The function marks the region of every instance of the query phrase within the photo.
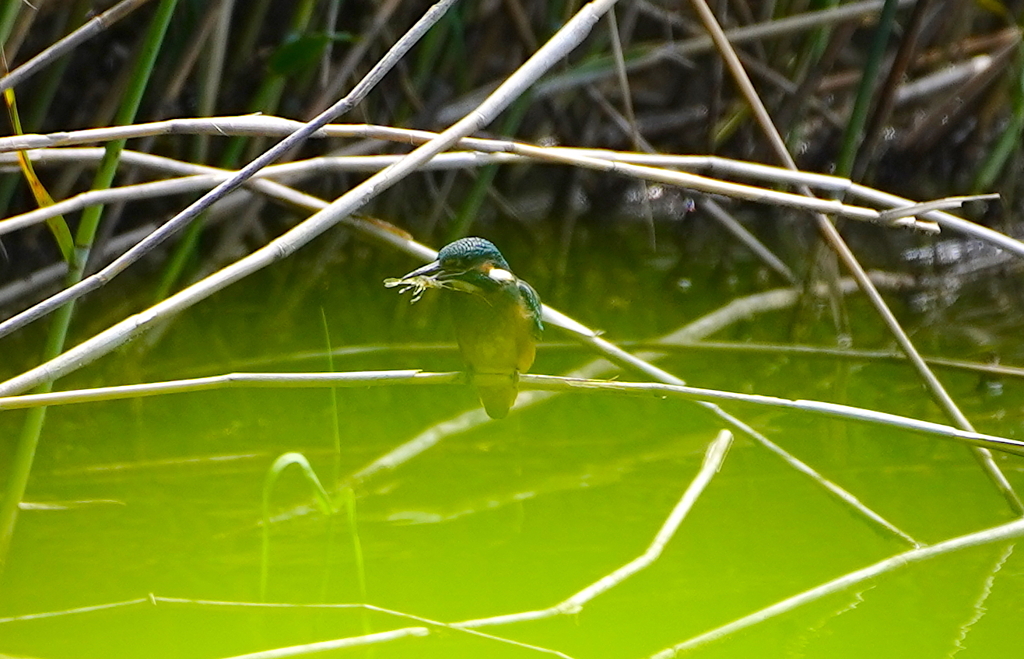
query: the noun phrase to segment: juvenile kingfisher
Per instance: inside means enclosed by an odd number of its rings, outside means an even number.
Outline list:
[[[429,287],[445,288],[461,353],[485,410],[492,419],[504,418],[517,398],[519,374],[527,371],[535,359],[535,344],[542,332],[541,305],[534,289],[512,273],[508,264],[494,244],[482,238],[468,237],[453,242],[440,249],[437,260],[403,276],[398,282],[408,282],[412,279]]]

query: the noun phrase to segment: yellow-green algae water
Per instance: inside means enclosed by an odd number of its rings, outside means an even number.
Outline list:
[[[473,392],[462,386],[339,389],[336,401],[341,453],[335,454],[335,410],[329,390],[232,390],[51,408],[10,554],[0,584],[0,654],[36,657],[223,657],[422,625],[419,621],[355,609],[243,606],[259,601],[261,497],[265,473],[278,454],[301,451],[335,497],[338,484],[406,441],[477,406]],[[550,607],[643,553],[692,479],[722,423],[687,402],[576,395],[561,396],[446,439],[395,469],[383,470],[355,484],[356,519],[369,604],[431,620],[450,622]],[[571,615],[486,628],[480,631],[579,658],[644,657],[910,547],[872,524],[746,437],[738,435],[724,463],[656,562]],[[292,358],[325,349],[323,311],[333,347],[454,342],[444,306],[432,290],[415,307],[380,283],[416,264],[360,246],[336,259],[312,250],[228,289],[177,318],[156,336],[104,359],[59,383],[62,389],[244,371],[327,370],[326,357]],[[1011,540],[949,554],[871,579],[690,651],[693,657],[1013,657],[1024,647],[1024,555]],[[743,405],[725,407],[853,494],[920,542],[932,543],[1012,520],[1011,512],[963,446],[906,433]],[[675,355],[660,364],[695,385],[849,404],[942,421],[908,367],[898,364],[694,351]],[[294,605],[361,602],[350,526],[343,512],[329,519],[313,507],[310,489],[295,470],[284,473],[274,495],[267,601]],[[664,276],[636,274],[607,254],[590,256],[588,272],[562,282],[559,307],[615,340],[653,338],[718,307],[736,293],[698,282],[685,293]],[[545,657],[534,648],[432,627],[432,633],[317,656],[430,657]],[[982,432],[1020,437],[1023,384],[1010,380],[995,388],[971,374],[942,371],[940,377]],[[455,351],[371,351],[334,359],[338,371],[394,368],[459,369]],[[78,341],[126,311],[129,283],[120,283],[81,312]],[[791,315],[785,311],[747,321],[714,338],[785,341]],[[857,348],[889,345],[862,300],[850,299]],[[541,348],[533,372],[557,374],[591,360],[584,352]],[[24,412],[3,412],[1,465],[8,465]],[[546,296],[553,286],[514,247],[509,261]],[[1024,491],[1023,459],[996,455],[1012,484]],[[21,354],[31,340],[9,339],[0,346]],[[3,364],[5,378],[30,362]],[[546,339],[565,339],[549,328]]]

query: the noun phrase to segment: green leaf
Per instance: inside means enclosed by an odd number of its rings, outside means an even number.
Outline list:
[[[331,39],[329,35],[322,33],[315,33],[301,36],[295,39],[288,41],[277,48],[270,58],[268,64],[269,71],[273,74],[287,77],[305,70],[314,65]]]
[[[332,515],[335,511],[329,496],[303,454],[294,452],[290,452],[279,456],[268,470],[264,479],[262,509],[262,542],[260,580],[260,589],[261,601],[265,601],[269,568],[269,554],[270,502],[275,484],[285,469],[292,465],[298,466],[302,474],[312,487],[321,511],[328,515]]]
[[[54,201],[36,174],[26,151],[18,151],[17,156],[21,169],[29,185],[37,204],[41,208],[53,205]],[[74,257],[74,241],[63,215],[57,215],[46,220],[47,225],[55,239],[66,263],[71,264]],[[13,89],[6,89],[4,95],[12,126],[16,135],[24,134],[22,128]]]

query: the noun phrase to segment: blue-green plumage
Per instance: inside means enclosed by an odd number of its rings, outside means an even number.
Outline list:
[[[493,244],[481,238],[464,238],[445,246],[438,254],[438,260],[412,272],[401,279],[430,276],[446,289],[460,351],[468,367],[482,403],[491,418],[504,418],[517,398],[519,374],[527,371],[534,361],[536,343],[542,331],[541,306],[535,290],[512,273],[505,259]]]

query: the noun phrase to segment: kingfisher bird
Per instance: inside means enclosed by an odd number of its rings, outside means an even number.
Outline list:
[[[401,277],[400,282],[431,280],[431,286],[445,288],[461,354],[487,414],[494,419],[504,418],[517,398],[519,374],[527,371],[535,359],[535,345],[542,332],[541,304],[535,291],[529,284],[515,276],[501,253],[490,241],[476,237],[467,237],[448,244],[439,251],[437,260]]]

